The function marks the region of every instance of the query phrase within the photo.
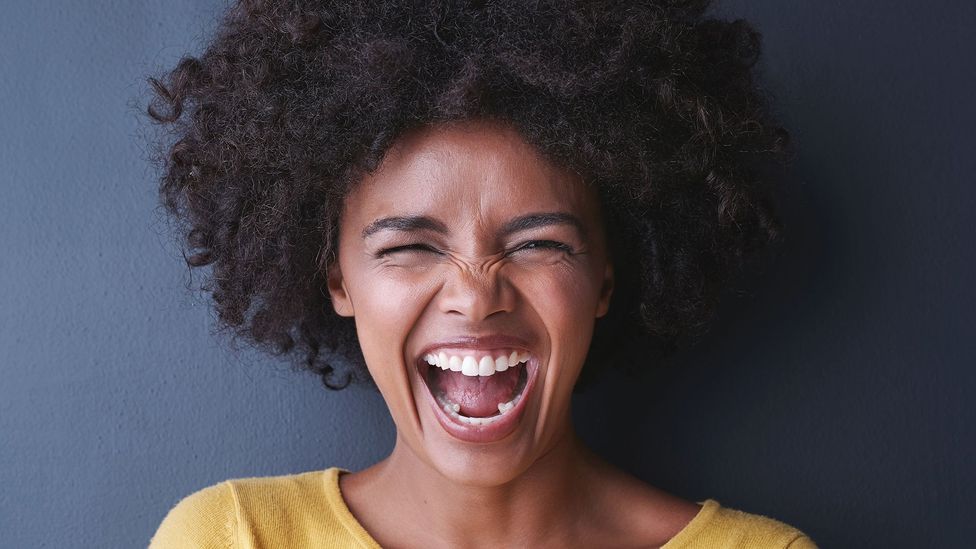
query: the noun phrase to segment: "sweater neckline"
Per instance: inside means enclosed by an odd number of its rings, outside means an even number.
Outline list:
[[[353,537],[371,549],[381,549],[380,545],[365,529],[354,516],[344,500],[339,483],[339,475],[351,472],[342,467],[332,467],[324,470],[324,480],[326,487],[326,496],[331,507],[342,524]],[[696,515],[674,536],[663,545],[659,549],[677,549],[688,544],[713,517],[720,507],[719,502],[713,499],[708,499],[696,503],[702,506]]]
[[[350,471],[339,467],[332,467],[325,470],[324,474],[325,492],[330,506],[341,524],[345,527],[352,537],[370,549],[382,549],[379,544],[365,529],[354,516],[344,500],[339,483],[339,476]]]

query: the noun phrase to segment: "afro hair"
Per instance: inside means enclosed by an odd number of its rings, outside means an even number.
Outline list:
[[[208,270],[201,288],[211,293],[221,326],[273,354],[290,356],[336,390],[355,380],[369,381],[352,320],[333,313],[324,275],[336,252],[339,215],[345,195],[362,175],[375,169],[397,138],[412,128],[457,120],[481,118],[506,121],[552,161],[572,169],[599,190],[617,282],[609,314],[598,321],[581,384],[606,363],[652,365],[648,350],[665,357],[681,341],[703,333],[715,313],[718,299],[746,260],[778,238],[781,228],[772,203],[773,184],[762,167],[784,157],[788,134],[772,120],[754,74],[760,50],[760,35],[744,21],[723,21],[708,15],[708,0],[439,2],[248,0],[229,9],[202,55],[183,58],[170,72],[149,79],[154,93],[147,112],[163,129],[160,136],[161,201],[179,225],[189,266]],[[640,351],[643,360],[624,359]]]

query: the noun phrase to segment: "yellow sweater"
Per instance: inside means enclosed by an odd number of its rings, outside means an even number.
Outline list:
[[[279,548],[300,549],[339,548],[380,548],[378,544],[351,514],[340,493],[338,478],[346,469],[334,467],[324,470],[291,475],[230,480],[200,490],[184,498],[168,513],[150,542],[150,549],[256,549]],[[752,548],[817,549],[810,538],[791,526],[766,517],[722,507],[715,500],[707,499],[694,519],[661,549],[725,548]]]

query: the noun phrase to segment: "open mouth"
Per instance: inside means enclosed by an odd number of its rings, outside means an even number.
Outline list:
[[[421,376],[440,410],[452,420],[463,425],[476,426],[492,425],[521,409],[518,405],[522,398],[530,379],[529,364],[531,357],[527,352],[513,350],[501,352],[453,353],[444,351],[425,355],[418,365]]]

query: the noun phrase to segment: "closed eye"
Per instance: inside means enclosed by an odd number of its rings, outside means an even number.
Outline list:
[[[376,257],[382,257],[386,255],[402,252],[415,252],[440,253],[435,249],[425,244],[415,243],[406,245],[392,247],[383,249],[376,253]]]
[[[551,240],[535,240],[524,243],[512,251],[516,252],[524,250],[554,250],[568,253],[572,253],[573,251],[572,247],[564,243]]]
[[[564,243],[551,240],[534,240],[523,243],[508,253],[512,253],[526,251],[554,251],[572,254],[574,251],[572,247]],[[442,252],[426,244],[416,243],[404,245],[391,247],[383,249],[376,253],[376,257],[383,257],[389,255],[406,252],[427,253],[432,253],[437,254]]]

